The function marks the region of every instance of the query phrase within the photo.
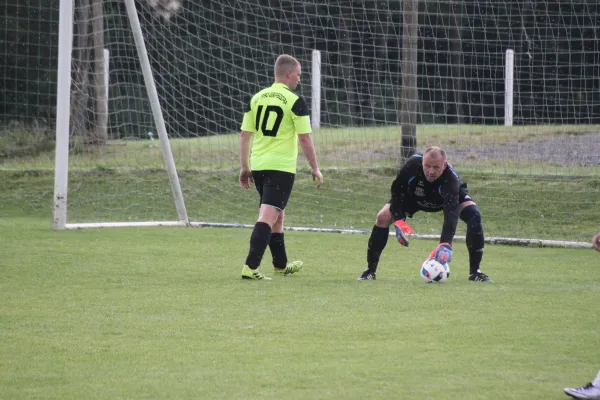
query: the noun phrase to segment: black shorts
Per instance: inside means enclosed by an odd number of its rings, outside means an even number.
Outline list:
[[[461,204],[467,201],[473,201],[472,197],[468,194],[466,187],[466,184],[463,184],[459,189],[459,204]]]
[[[287,172],[272,170],[262,170],[260,171],[252,171],[252,174],[256,188],[260,196],[260,205],[264,204],[272,206],[281,210],[284,210],[291,194],[295,178],[295,174]]]
[[[415,213],[419,211],[432,212],[437,212],[442,211],[442,208],[438,209],[439,210],[424,209],[414,202],[410,200],[407,200],[402,203],[402,211],[401,211],[404,215],[408,217],[412,217]],[[469,201],[473,201],[472,197],[468,193],[465,183],[459,189],[459,204]],[[388,203],[392,202],[390,200]]]

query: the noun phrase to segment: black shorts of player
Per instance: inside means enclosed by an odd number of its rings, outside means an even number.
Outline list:
[[[281,210],[284,210],[291,194],[295,178],[295,174],[287,172],[274,170],[262,170],[260,171],[252,171],[252,174],[256,188],[260,196],[260,205],[264,204],[272,206]]]
[[[402,205],[403,210],[402,211],[406,217],[412,217],[415,213],[419,211],[424,211],[419,205],[414,202],[410,201],[405,201]],[[472,197],[467,192],[466,184],[463,183],[459,189],[459,204],[469,201],[473,201]],[[436,211],[442,211],[441,207],[440,209]],[[428,212],[435,212],[433,211],[425,211]],[[390,200],[388,203],[392,202]]]

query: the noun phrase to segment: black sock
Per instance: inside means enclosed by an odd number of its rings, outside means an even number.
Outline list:
[[[252,232],[250,240],[250,249],[246,261],[246,265],[252,269],[256,269],[259,267],[270,238],[271,228],[267,223],[261,222],[257,222]]]
[[[476,205],[472,205],[466,207],[461,213],[460,218],[467,224],[466,243],[469,255],[470,274],[474,274],[478,271],[483,257],[484,237],[481,215]]]
[[[282,269],[286,267],[287,263],[287,256],[285,247],[284,236],[283,232],[279,233],[271,233],[269,242],[269,246],[273,259],[273,263],[274,267]]]
[[[385,247],[387,243],[389,235],[389,228],[382,228],[375,225],[372,230],[368,243],[367,257],[368,269],[375,272],[377,268],[381,253]]]
[[[469,254],[470,274],[469,272],[470,275],[476,273],[479,269],[480,265],[483,255],[483,249],[468,249]]]

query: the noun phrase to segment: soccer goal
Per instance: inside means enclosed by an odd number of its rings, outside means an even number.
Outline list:
[[[350,2],[286,1],[76,0],[60,0],[54,211],[53,226],[57,229],[140,226],[253,226],[258,208],[256,192],[242,189],[237,182],[239,129],[247,101],[255,92],[271,84],[274,59],[283,52],[297,57],[303,66],[299,91],[310,103],[315,145],[326,183],[320,190],[313,187],[303,154],[285,221],[291,229],[339,232],[369,232],[379,209],[388,199],[391,182],[406,156],[435,144],[443,147],[481,209],[488,242],[585,247],[600,225],[600,40],[597,33],[600,6],[593,1],[511,3],[452,1],[378,1]],[[441,215],[420,213],[411,222],[420,237],[436,238],[441,230]],[[458,236],[465,235],[460,222]]]

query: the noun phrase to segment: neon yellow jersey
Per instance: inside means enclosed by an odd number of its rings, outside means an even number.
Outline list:
[[[306,134],[311,132],[309,112],[305,101],[302,97],[295,94],[283,83],[275,83],[270,87],[262,90],[253,96],[244,115],[241,130],[254,133],[251,150],[250,165],[251,170],[275,170],[296,173],[296,168],[298,152],[298,134]]]

